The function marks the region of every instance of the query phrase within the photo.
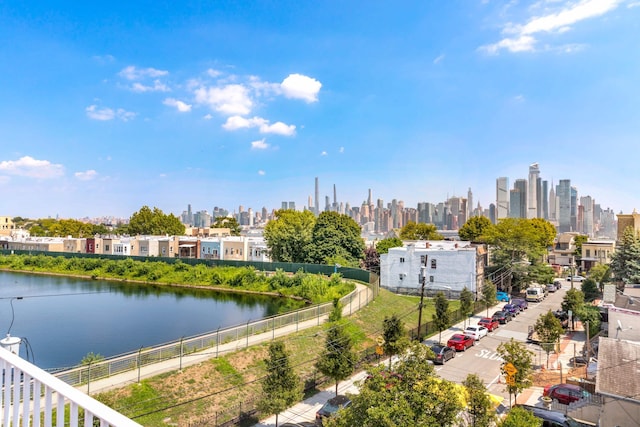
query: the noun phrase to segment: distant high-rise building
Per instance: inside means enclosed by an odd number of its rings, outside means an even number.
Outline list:
[[[582,213],[583,213],[582,222],[582,233],[590,237],[594,237],[594,203],[593,199],[589,196],[585,196],[580,198],[580,205],[583,206]]]
[[[543,179],[541,187],[542,197],[541,196],[542,204],[542,211],[540,216],[545,220],[549,220],[549,194],[548,181],[544,180]]]
[[[473,195],[470,187],[468,188],[467,199],[467,209],[466,218],[467,220],[473,216],[473,208],[474,210],[473,203]]]
[[[497,212],[496,205],[493,203],[492,202],[489,206],[488,215],[487,215],[490,221],[494,224],[498,223],[497,222],[497,218],[496,216]]]
[[[561,179],[556,189],[556,196],[558,199],[558,209],[557,213],[558,227],[558,232],[563,233],[572,231],[571,216],[572,211],[571,210],[571,181],[568,179]]]
[[[316,177],[315,180],[315,212],[314,212],[316,216],[319,215],[320,211],[319,192],[319,184],[318,177]]]
[[[287,210],[288,208],[288,202],[284,201],[282,202],[281,203],[281,209],[283,210]]]
[[[578,193],[577,188],[572,186],[570,191],[571,197],[571,215],[570,219],[571,227],[571,231],[578,231],[577,221],[578,201]]]
[[[538,191],[538,180],[540,172],[538,163],[534,163],[529,166],[528,188],[527,201],[527,213],[526,218],[538,218],[538,203],[537,199]]]
[[[509,216],[512,218],[527,218],[527,180],[523,179],[517,179],[514,184],[514,188],[510,192],[510,209]]]
[[[551,186],[549,193],[549,221],[556,224],[558,217],[558,202],[556,192],[554,189],[553,180]]]
[[[499,177],[496,181],[496,222],[497,220],[509,217],[509,209],[510,211],[509,202],[509,179],[506,177]]]

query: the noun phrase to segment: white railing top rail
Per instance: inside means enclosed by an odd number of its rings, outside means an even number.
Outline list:
[[[57,378],[45,371],[5,349],[0,347],[0,358],[13,368],[18,370],[36,380],[49,389],[92,414],[95,417],[101,420],[101,425],[106,425],[121,427],[141,427],[141,425],[87,395]],[[3,411],[8,408],[2,407]],[[3,400],[3,405],[7,404]],[[6,375],[10,374],[2,372]]]

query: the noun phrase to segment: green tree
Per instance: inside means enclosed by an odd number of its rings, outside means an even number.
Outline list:
[[[589,272],[589,277],[596,281],[599,286],[600,292],[603,292],[604,284],[611,281],[611,270],[608,264],[597,264],[593,266]]]
[[[301,382],[291,366],[288,355],[285,349],[283,342],[275,341],[269,345],[269,356],[265,361],[267,375],[261,379],[262,393],[257,405],[259,410],[265,414],[276,415],[276,427],[278,423],[278,414],[298,401],[302,398],[302,391]]]
[[[501,343],[497,349],[497,354],[504,360],[505,364],[508,363],[512,364],[517,370],[514,376],[514,384],[506,384],[506,390],[515,396],[515,400],[517,403],[517,395],[527,388],[531,386],[533,382],[532,379],[533,353],[527,349],[524,343],[516,341],[511,337],[510,341]]]
[[[489,315],[489,307],[494,305],[496,301],[497,294],[497,290],[495,285],[491,281],[487,279],[484,283],[482,290],[482,301],[486,306],[487,314],[486,312],[487,318]]]
[[[528,277],[531,282],[543,284],[552,283],[555,273],[552,267],[546,264],[542,263],[533,263],[528,267],[527,272]]]
[[[350,335],[347,333],[343,324],[339,322],[332,322],[327,332],[325,347],[316,364],[316,368],[323,374],[335,381],[335,391],[337,396],[339,382],[349,377],[354,371],[357,360],[357,356],[353,350],[353,343]]]
[[[438,292],[434,298],[435,312],[432,316],[432,319],[435,325],[439,332],[439,338],[438,342],[441,342],[441,332],[445,329],[450,326],[449,303],[443,292]]]
[[[339,298],[334,298],[333,303],[333,308],[328,317],[328,321],[331,322],[336,322],[342,319],[343,305],[340,300]]]
[[[307,261],[312,263],[325,264],[332,264],[330,260],[339,257],[344,261],[340,265],[359,267],[360,260],[364,259],[364,250],[365,246],[364,241],[361,236],[361,231],[360,227],[353,219],[346,215],[335,212],[325,211],[319,215],[313,228],[311,238],[311,243],[307,250]]]
[[[213,223],[210,228],[230,228],[230,235],[235,236],[240,236],[241,232],[241,227],[236,218],[232,217],[216,217]]]
[[[352,404],[333,417],[322,422],[325,427],[382,426],[423,426],[428,427],[457,426],[460,412],[465,408],[454,383],[437,378],[428,357],[429,349],[420,343],[415,343],[409,351],[401,354],[393,369],[393,374],[379,366],[369,370],[370,377],[361,386],[358,394],[351,396]]]
[[[569,289],[564,296],[563,300],[561,304],[563,310],[567,312],[570,311],[573,313],[572,319],[572,329],[575,329],[575,321],[576,313],[580,311],[584,304],[584,295],[581,290],[575,289]]]
[[[581,285],[581,291],[583,292],[585,301],[590,302],[594,300],[600,296],[600,294],[597,283],[594,279],[590,277],[583,281]]]
[[[577,265],[581,265],[582,253],[582,244],[588,242],[588,238],[589,239],[587,235],[578,235],[574,237],[574,243],[575,247],[574,254],[575,261]]]
[[[126,228],[127,232],[131,235],[184,235],[185,230],[185,226],[181,223],[179,219],[172,214],[166,215],[163,211],[156,207],[153,208],[153,212],[148,206],[144,206],[138,211],[133,213]]]
[[[400,238],[396,237],[391,238],[386,238],[381,240],[376,243],[376,249],[379,254],[384,254],[388,253],[389,249],[395,247],[403,247],[403,242]]]
[[[464,385],[467,393],[467,409],[466,409],[468,425],[476,427],[487,427],[494,426],[496,415],[485,385],[481,378],[475,374],[468,374],[462,384]]]
[[[275,219],[267,223],[264,230],[264,238],[270,253],[272,260],[278,262],[305,262],[307,258],[307,251],[312,239],[312,234],[316,219],[315,215],[310,211],[280,210],[275,211]]]
[[[538,337],[541,346],[547,355],[547,369],[549,362],[549,353],[555,348],[560,336],[565,332],[560,321],[550,310],[547,313],[541,314],[534,325],[534,329]]]
[[[487,229],[494,226],[490,220],[486,217],[482,216],[475,216],[468,219],[463,226],[459,228],[458,234],[461,239],[474,242],[480,242],[483,240],[482,237]]]
[[[581,309],[577,312],[577,316],[582,322],[584,327],[587,328],[587,322],[588,324],[589,337],[595,336],[600,330],[601,319],[599,307],[584,304]]]
[[[389,317],[385,317],[383,321],[383,337],[384,341],[383,348],[385,354],[389,355],[389,364],[391,367],[391,362],[392,356],[400,353],[405,350],[408,344],[408,340],[406,336],[406,332],[403,323],[397,315],[394,314]]]
[[[616,282],[621,284],[636,283],[640,283],[640,239],[632,227],[627,227],[623,232],[623,236],[611,258],[611,270]]]
[[[499,427],[542,427],[544,421],[534,416],[533,413],[523,408],[515,406],[511,409],[504,420],[499,423]]]
[[[432,224],[418,223],[412,222],[414,221],[409,221],[400,231],[399,235],[401,240],[443,240],[444,238],[441,234],[437,232],[436,226]]]
[[[466,327],[466,323],[467,317],[473,313],[474,303],[474,295],[471,291],[464,287],[460,294],[460,312],[464,318],[464,327]]]
[[[82,365],[90,365],[97,362],[101,361],[105,359],[100,353],[98,353],[88,352],[83,358],[80,363]]]

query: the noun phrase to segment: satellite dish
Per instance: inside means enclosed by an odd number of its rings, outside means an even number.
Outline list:
[[[618,325],[616,329],[616,337],[614,338],[618,339],[618,335],[620,331],[625,331],[633,329],[632,327],[624,328],[623,327],[621,322],[618,318],[617,323]]]

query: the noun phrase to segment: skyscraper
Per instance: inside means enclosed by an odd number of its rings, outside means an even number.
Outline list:
[[[315,212],[314,212],[316,216],[318,216],[320,212],[319,192],[319,184],[318,177],[315,177]]]
[[[558,231],[561,233],[572,231],[571,222],[571,183],[569,179],[564,179],[559,181],[556,190],[556,195],[558,199],[558,210],[557,214],[558,224]]]
[[[514,184],[514,188],[510,192],[510,207],[509,216],[512,218],[527,218],[527,180],[523,179],[517,179]]]
[[[509,217],[509,179],[506,177],[499,177],[496,181],[496,221],[500,219]]]
[[[527,201],[527,211],[526,218],[538,218],[538,181],[540,172],[538,163],[534,163],[529,166],[528,188]]]
[[[470,187],[468,188],[467,199],[467,207],[466,220],[467,220],[473,216],[473,208],[474,210],[473,203],[473,195]]]

